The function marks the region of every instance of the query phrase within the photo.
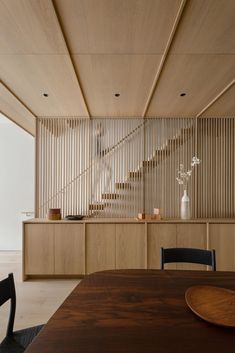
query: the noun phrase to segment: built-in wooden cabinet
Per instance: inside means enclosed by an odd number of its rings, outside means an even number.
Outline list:
[[[204,222],[204,224],[178,224],[176,225],[177,231],[176,237],[177,239],[176,243],[176,247],[196,248],[203,249],[207,249],[207,226]],[[202,265],[194,264],[185,264],[181,263],[176,265],[177,270],[178,269],[182,269],[201,270],[206,269],[206,266]]]
[[[25,274],[30,275],[72,275],[85,274],[85,238],[83,230],[84,225],[74,224],[47,224],[25,224],[24,233],[24,257],[23,261]]]
[[[24,262],[25,272],[29,275],[38,275],[36,274],[46,275],[54,273],[54,224],[25,224],[24,239]]]
[[[171,247],[176,247],[176,238],[177,228],[176,224],[147,224],[147,234],[148,256],[148,268],[155,269],[160,269],[160,248],[162,247],[166,248]],[[167,264],[165,268],[168,269],[175,269],[177,265],[173,264]]]
[[[85,274],[85,238],[83,230],[85,225],[79,224],[61,224],[58,226],[54,224],[54,237],[55,263],[54,274],[59,275],[68,275]]]
[[[216,250],[216,256],[217,270],[230,271],[235,271],[235,224],[210,224],[209,229],[209,248]]]
[[[146,251],[145,224],[116,224],[116,269],[130,269],[137,268],[142,269],[146,268],[146,264],[147,258]]]
[[[36,220],[24,222],[23,243],[23,277],[50,276],[80,276],[97,271],[112,269],[142,269],[147,268],[160,269],[160,247],[187,247],[216,250],[217,270],[235,270],[235,223],[199,221],[182,222],[178,221],[150,222],[130,222],[123,220],[109,222],[96,221],[74,222],[64,221],[52,222]],[[173,269],[206,269],[205,266],[189,264],[169,264],[164,268]]]
[[[114,269],[115,267],[115,224],[87,224],[86,227],[86,273],[91,273],[97,271],[103,270]]]

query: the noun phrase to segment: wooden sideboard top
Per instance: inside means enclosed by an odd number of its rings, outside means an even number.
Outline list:
[[[76,224],[102,223],[100,224],[107,223],[111,224],[115,223],[119,223],[123,224],[124,223],[128,224],[132,223],[136,224],[141,223],[139,224],[152,223],[156,224],[173,223],[187,223],[185,224],[194,223],[204,224],[209,223],[217,223],[221,224],[225,223],[227,224],[232,223],[230,224],[235,224],[235,218],[229,218],[195,219],[185,220],[177,219],[173,219],[151,220],[138,220],[134,218],[84,218],[83,220],[77,221],[72,221],[64,219],[57,221],[51,221],[47,219],[37,218],[26,220],[22,223],[27,224],[48,223],[48,224],[52,223],[57,224],[69,223],[73,224],[78,223]]]

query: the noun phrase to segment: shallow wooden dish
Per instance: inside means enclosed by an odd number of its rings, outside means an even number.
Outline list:
[[[213,324],[228,327],[235,327],[235,291],[229,290],[224,288],[209,286],[205,286],[193,286],[188,289],[185,294],[186,303],[193,312],[201,318]]]

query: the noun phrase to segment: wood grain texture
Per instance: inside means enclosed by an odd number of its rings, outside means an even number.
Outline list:
[[[1,82],[0,85],[0,111],[11,120],[28,132],[32,135],[33,135],[34,137],[36,128],[35,125],[35,116],[27,109],[21,103]]]
[[[233,117],[235,116],[235,83],[233,86],[229,88],[229,90],[225,93],[215,102],[204,112],[203,111],[202,117],[217,117],[222,115],[226,116]]]
[[[204,224],[198,224],[193,227],[190,227],[190,225],[184,224],[177,224],[177,247],[180,248],[180,247],[206,249],[207,245],[207,234],[206,225]],[[189,263],[183,264],[184,263],[180,264],[177,264],[177,269],[184,269],[199,270],[206,269],[206,266],[197,264],[187,264]]]
[[[91,0],[56,0],[55,3],[62,20],[64,30],[72,53],[75,54],[105,54],[128,54],[161,53],[163,52],[180,4],[180,0],[171,1],[169,0],[150,0],[146,1],[132,0],[101,0],[97,1]]]
[[[235,53],[235,43],[234,39],[235,35],[235,24],[234,20],[235,6],[235,2],[232,0],[192,0],[188,2],[185,13],[174,41],[171,52],[175,54],[202,54],[200,53],[209,54],[228,54]]]
[[[196,116],[225,86],[231,82],[235,75],[235,55],[217,55],[213,54],[209,55],[202,54],[194,55],[174,55],[170,54],[163,69],[162,75],[150,104],[147,116],[159,116],[172,117],[170,116],[192,117]],[[186,96],[182,97],[179,95],[186,92]]]
[[[161,261],[160,250],[161,247],[167,248],[176,247],[176,236],[177,224],[148,224],[147,228],[148,258],[148,269],[160,269],[161,265]],[[176,264],[166,264],[164,269],[176,269]]]
[[[216,254],[217,270],[228,271],[235,271],[235,259],[234,255],[235,251],[235,225],[219,224],[209,224],[209,247],[216,250]]]
[[[92,116],[141,116],[144,103],[147,99],[156,72],[161,59],[161,55],[75,55],[74,60],[79,73],[82,85]],[[120,97],[115,97],[115,93],[119,93]]]
[[[85,104],[82,97],[81,91],[76,78],[70,59],[68,55],[0,55],[0,65],[1,77],[5,84],[10,87],[15,94],[38,116],[52,115],[53,116],[79,116],[86,117],[87,115]],[[49,97],[44,97],[42,93],[47,93]]]
[[[0,23],[0,33],[5,35],[0,35],[0,55],[3,54],[67,54],[67,50],[51,0],[19,0],[1,0],[0,5],[1,20]]]
[[[209,286],[202,286],[193,286],[188,289],[185,294],[185,298],[188,305],[193,312],[204,320],[216,325],[228,327],[235,327],[235,292],[224,288]]]
[[[24,250],[25,262],[24,260],[25,274],[28,275],[35,275],[40,274],[45,275],[50,274],[54,274],[54,225],[39,224],[35,225],[27,224],[25,225],[24,244]]]
[[[74,274],[85,274],[85,242],[84,225],[62,224],[55,226],[55,274],[63,274],[67,275]]]
[[[145,250],[147,245],[146,242],[144,225],[139,224],[135,225],[128,225],[130,224],[123,225],[117,224],[116,227],[116,269],[133,268],[145,268],[146,264],[146,254]]]
[[[86,227],[86,273],[88,274],[93,272],[102,270],[107,269],[115,269],[115,224],[102,224],[104,225],[96,224],[88,224]]]
[[[185,290],[194,285],[209,285],[214,286],[218,285],[235,291],[234,273],[226,273],[199,271],[167,271],[149,270],[129,271],[125,270],[97,273],[86,277],[76,288],[53,316],[48,323],[28,349],[26,353],[51,353],[62,351],[69,353],[105,353],[109,352],[116,353],[154,353],[206,353],[210,352],[217,353],[234,353],[234,331],[214,326],[199,319],[189,310],[185,302]]]

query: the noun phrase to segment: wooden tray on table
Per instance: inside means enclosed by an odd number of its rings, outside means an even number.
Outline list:
[[[235,327],[235,291],[223,288],[210,286],[200,285],[190,287],[186,292],[185,295],[186,302],[190,309],[197,315],[204,320],[216,325],[228,327]]]

